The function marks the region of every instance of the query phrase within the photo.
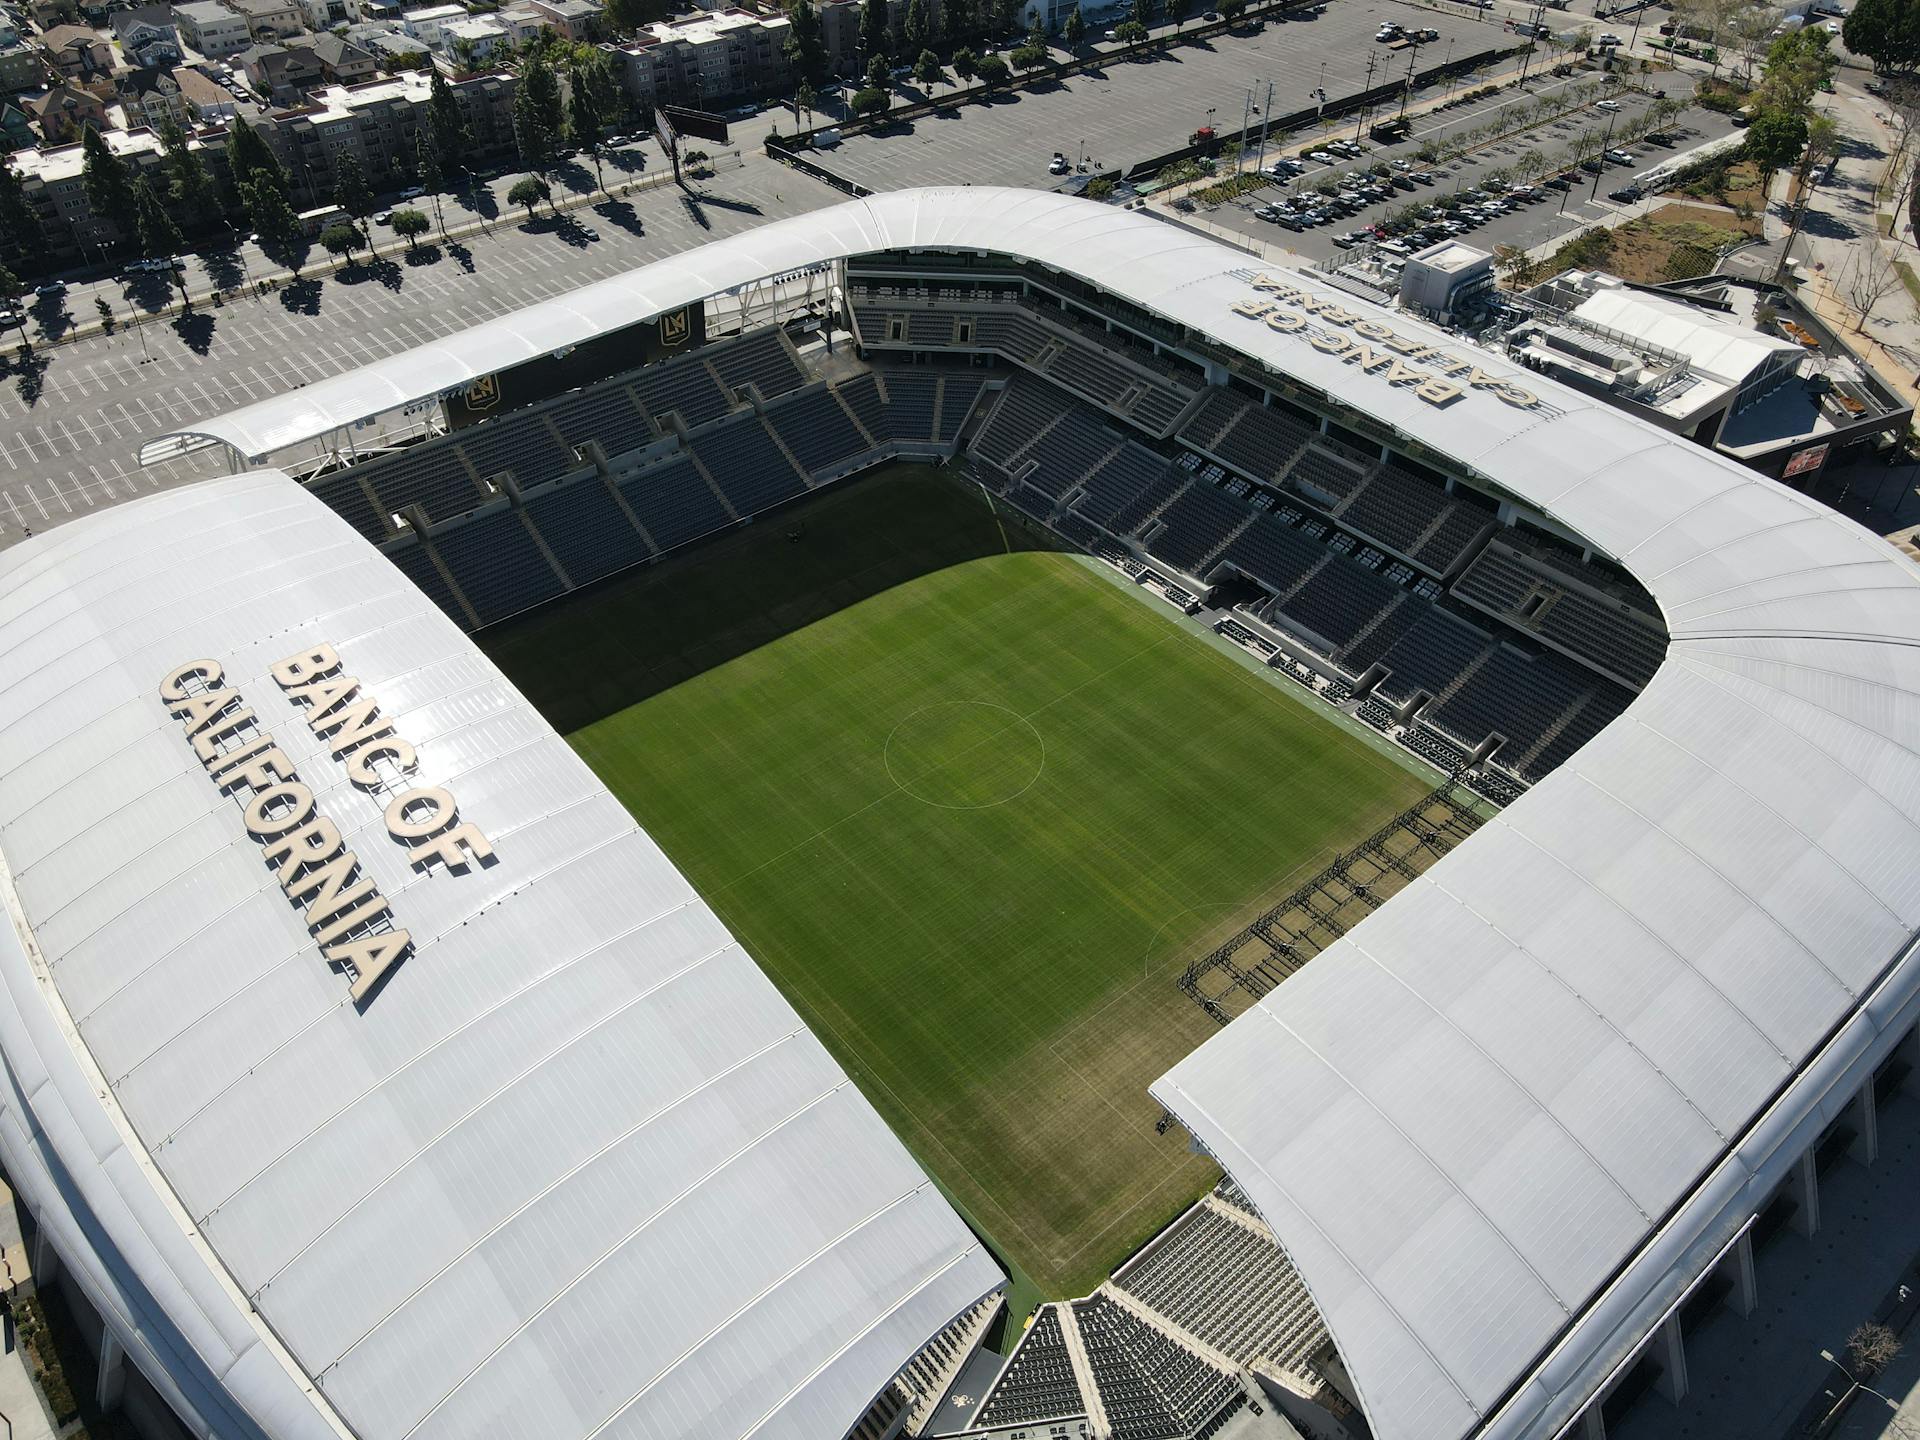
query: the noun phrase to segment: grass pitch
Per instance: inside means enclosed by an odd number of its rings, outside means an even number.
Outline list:
[[[1215,1029],[1174,984],[1183,965],[1428,789],[1419,777],[1108,577],[989,510],[981,494],[945,477],[901,465],[482,640],[702,892],[1004,1260],[1050,1297],[1083,1293],[1216,1176],[1175,1131],[1156,1136],[1148,1083]]]

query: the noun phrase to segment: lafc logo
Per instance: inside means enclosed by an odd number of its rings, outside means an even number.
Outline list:
[[[675,347],[686,343],[690,336],[690,314],[684,306],[680,311],[662,317],[659,323],[660,342],[665,346]]]
[[[478,380],[465,389],[463,398],[466,408],[475,410],[490,408],[498,403],[500,396],[500,389],[497,376],[489,375]]]

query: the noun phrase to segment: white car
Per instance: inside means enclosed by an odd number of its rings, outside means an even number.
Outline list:
[[[1332,165],[1337,163],[1337,157],[1328,151],[1318,150],[1309,154],[1307,158],[1319,164]]]
[[[1062,175],[1067,174],[1070,168],[1069,163],[1063,154],[1056,152],[1049,163],[1049,173],[1055,175]]]
[[[1617,112],[1623,108],[1620,103],[1612,100],[1602,100],[1595,103],[1595,108],[1604,111]]]

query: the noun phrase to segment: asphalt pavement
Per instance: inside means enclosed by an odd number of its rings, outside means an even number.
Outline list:
[[[1121,170],[1184,146],[1195,129],[1210,124],[1224,132],[1241,128],[1249,94],[1264,108],[1271,82],[1273,111],[1284,115],[1313,104],[1316,89],[1339,97],[1399,78],[1412,62],[1424,70],[1455,56],[1519,43],[1491,13],[1448,6],[1445,14],[1389,0],[1332,0],[1317,17],[1267,21],[1256,32],[1185,43],[1140,60],[1117,61],[1060,81],[848,137],[833,151],[813,157],[833,172],[874,189],[894,189],[935,182],[1050,187],[1060,182],[1047,171],[1055,150],[1093,170]],[[1440,39],[1412,51],[1375,44],[1373,34],[1387,18],[1440,31]],[[905,86],[900,93],[908,101],[924,97],[920,86]]]
[[[133,459],[142,440],[364,364],[722,236],[839,201],[833,189],[757,156],[739,162],[728,157],[698,201],[671,184],[532,222],[518,208],[453,246],[426,245],[410,260],[398,240],[382,240],[384,258],[238,300],[37,350],[30,365],[15,358],[0,369],[0,545],[99,506],[226,469],[226,455],[213,449],[142,470]],[[75,320],[93,320],[85,292],[67,297]]]
[[[1372,146],[1364,157],[1335,166],[1317,166],[1282,187],[1270,187],[1206,212],[1211,222],[1285,248],[1306,263],[1322,261],[1342,253],[1334,238],[1379,221],[1415,203],[1482,184],[1490,173],[1510,167],[1527,152],[1563,155],[1588,134],[1603,139],[1611,121],[1617,129],[1652,103],[1652,96],[1620,90],[1617,113],[1586,107],[1450,164],[1417,166],[1434,180],[1329,224],[1297,232],[1254,217],[1255,206],[1278,205],[1287,197],[1311,190],[1319,181],[1384,161],[1410,161],[1425,143],[1480,127],[1501,110],[1570,88],[1593,86],[1591,74],[1530,81],[1523,95],[1512,90],[1478,105],[1464,106],[1423,117],[1408,140],[1389,146]],[[1506,244],[1530,250],[1627,208],[1606,199],[1636,175],[1683,151],[1730,132],[1730,122],[1718,113],[1694,108],[1667,129],[1673,144],[1611,145],[1635,157],[1631,163],[1609,163],[1599,176],[1586,175],[1581,183],[1504,215],[1460,237],[1467,243],[1489,251]],[[1692,93],[1690,76],[1659,76],[1660,85],[1670,94]]]

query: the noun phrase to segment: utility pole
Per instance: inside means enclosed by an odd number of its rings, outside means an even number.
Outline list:
[[[1610,147],[1610,139],[1614,121],[1610,118],[1598,152],[1595,158],[1598,164],[1590,191],[1589,201],[1596,199],[1598,184],[1605,172],[1607,164],[1607,152]]]
[[[1264,170],[1264,155],[1267,144],[1268,132],[1272,108],[1274,86],[1270,79],[1267,88],[1265,105],[1262,114],[1262,122],[1256,166],[1256,170]]]
[[[1236,140],[1235,171],[1236,176],[1242,173],[1244,166],[1244,152],[1247,133],[1251,128],[1251,117],[1253,106],[1252,96],[1253,92],[1250,87],[1246,92],[1243,102],[1243,124]]]
[[[1370,97],[1364,103],[1356,129],[1356,137],[1363,131],[1373,108],[1373,103]],[[1377,64],[1377,55],[1369,54],[1367,70],[1363,89],[1363,93],[1372,91],[1372,77]]]
[[[1523,57],[1522,69],[1517,83],[1524,87],[1530,65],[1538,43],[1538,32],[1543,23],[1544,0],[1540,0],[1535,5],[1529,18],[1531,32],[1528,36],[1528,45]]]
[[[1402,90],[1402,98],[1398,118],[1404,119],[1414,88],[1416,51],[1411,51],[1409,57],[1409,65],[1407,75]]]

